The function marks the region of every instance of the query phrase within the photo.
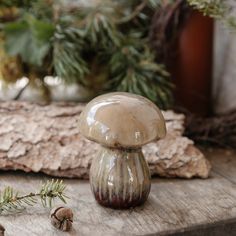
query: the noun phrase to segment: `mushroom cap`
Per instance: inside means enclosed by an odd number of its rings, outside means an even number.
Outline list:
[[[88,139],[109,147],[116,148],[138,148],[152,141],[163,138],[165,136],[166,132],[165,120],[161,112],[157,106],[149,100],[141,96],[129,93],[121,92],[115,92],[99,96],[90,101],[80,115],[79,120],[79,128],[81,133]]]

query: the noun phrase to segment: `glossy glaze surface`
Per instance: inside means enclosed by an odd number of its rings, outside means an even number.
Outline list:
[[[80,132],[89,139],[110,147],[123,147],[132,148],[139,147],[156,139],[159,139],[164,137],[166,133],[165,121],[161,112],[156,105],[144,97],[128,93],[123,93],[118,92],[114,93],[111,93],[100,96],[92,100],[86,107],[80,116],[79,123]]]
[[[104,206],[113,208],[122,209],[136,206],[141,204],[147,200],[150,190],[150,186],[151,186],[149,169],[147,164],[142,153],[141,149],[131,150],[127,151],[123,150],[119,150],[101,147],[101,149],[97,157],[93,161],[90,171],[90,182],[92,191],[98,203]]]

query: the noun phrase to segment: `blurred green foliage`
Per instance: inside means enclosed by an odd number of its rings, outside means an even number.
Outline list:
[[[46,75],[51,74],[57,75],[67,82],[77,82],[98,92],[111,91],[123,91],[130,92],[142,95],[150,99],[162,108],[167,108],[172,103],[172,84],[170,81],[169,75],[164,66],[155,62],[155,53],[150,50],[148,39],[149,29],[153,15],[158,7],[166,1],[156,0],[143,0],[117,1],[105,0],[91,4],[80,5],[70,4],[69,0],[65,5],[62,1],[44,0],[23,1],[9,0],[4,0],[0,3],[2,7],[12,7],[17,8],[17,12],[11,21],[3,22],[3,28],[6,52],[10,55],[20,56],[21,60],[32,70],[37,71]]]
[[[204,14],[223,21],[229,28],[230,29],[235,31],[236,29],[236,17],[232,13],[235,9],[231,6],[230,1],[226,0],[187,0],[190,5],[196,9],[197,9],[204,13]]]

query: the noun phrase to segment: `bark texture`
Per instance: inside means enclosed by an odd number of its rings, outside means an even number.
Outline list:
[[[87,180],[90,165],[97,152],[99,145],[89,141],[80,135],[77,125],[79,115],[85,105],[81,104],[77,105],[71,104],[52,104],[45,106],[23,102],[2,102],[0,105],[0,169],[5,170],[22,170],[28,172],[42,172],[54,176],[83,178]],[[182,136],[184,131],[184,115],[175,113],[171,111],[163,112],[167,125],[167,135],[165,139],[151,143],[143,147],[143,151],[149,165],[152,175],[157,175],[165,177],[181,177],[186,178],[197,177],[206,178],[209,176],[210,164],[204,156],[194,145],[193,141],[187,138]]]

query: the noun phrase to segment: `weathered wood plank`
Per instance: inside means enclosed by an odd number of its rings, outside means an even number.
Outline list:
[[[65,180],[68,187],[67,194],[70,198],[67,205],[74,210],[75,218],[73,231],[66,235],[174,235],[229,235],[235,231],[236,225],[236,184],[227,179],[219,173],[219,175],[213,171],[211,177],[206,180],[196,179],[190,180],[158,179],[154,179],[150,196],[147,202],[144,206],[133,209],[122,211],[103,208],[96,204],[90,191],[89,183],[87,181],[75,180]],[[56,235],[65,235],[51,226],[48,218],[49,210],[38,207],[27,209],[26,212],[16,215],[0,216],[0,223],[6,228],[7,236],[20,235],[18,236],[39,235],[51,236]],[[34,191],[37,187],[42,179],[46,179],[46,176],[8,172],[0,172],[0,190],[6,185],[10,185],[21,190],[23,192]],[[212,158],[214,168],[219,169],[222,164],[218,155],[213,151]],[[233,169],[236,171],[236,162]]]
[[[214,151],[214,149],[207,149],[209,150],[205,150],[206,155],[208,156],[212,163],[214,167],[214,171],[219,174],[226,178],[230,181],[236,184],[236,151],[234,150],[227,150],[221,149],[223,150]]]

